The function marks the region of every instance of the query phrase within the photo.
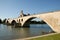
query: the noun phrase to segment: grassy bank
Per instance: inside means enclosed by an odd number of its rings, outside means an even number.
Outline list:
[[[60,33],[58,34],[57,34],[46,36],[37,38],[29,39],[32,40],[60,40]]]

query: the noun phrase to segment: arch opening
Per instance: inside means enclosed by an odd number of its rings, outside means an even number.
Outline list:
[[[30,24],[47,24],[48,26],[51,30],[48,32],[54,32],[54,30],[45,22],[46,21],[42,19],[37,17],[33,17],[29,18],[24,22],[23,27],[30,27]],[[34,19],[37,18],[40,20],[38,21],[32,19]]]
[[[20,24],[20,20],[19,18],[19,22]]]
[[[30,23],[30,21],[35,18],[37,17],[33,17],[31,18],[30,18],[24,22],[23,27],[29,27]]]
[[[1,22],[6,23],[7,19],[5,19]]]
[[[32,18],[28,18],[24,23],[23,26],[27,25],[28,23],[28,25],[33,24],[46,24],[46,22],[43,22],[45,21],[40,18],[34,17],[30,17]],[[37,19],[37,20],[36,21],[36,19]]]
[[[7,19],[7,24],[9,24],[9,21]]]
[[[14,19],[11,23],[11,25],[16,25],[16,21]]]

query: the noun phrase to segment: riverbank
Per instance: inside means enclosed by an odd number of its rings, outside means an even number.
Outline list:
[[[60,33],[50,33],[52,34],[47,34],[45,35],[32,37],[20,39],[13,39],[16,40],[59,40],[60,38]]]
[[[60,33],[58,34],[59,33],[50,35],[42,37],[41,37],[30,39],[28,40],[60,40]]]

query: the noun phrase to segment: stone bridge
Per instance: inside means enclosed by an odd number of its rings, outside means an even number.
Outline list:
[[[11,19],[6,20],[6,23],[10,23],[10,24],[14,22],[19,23],[21,27],[29,26],[29,21],[35,18],[39,18],[43,20],[45,22],[50,26],[53,31],[54,29],[54,31],[59,33],[60,31],[60,11],[53,11],[55,12],[50,12],[39,14],[33,15],[29,15],[27,16],[19,15],[22,16],[17,18]],[[23,13],[22,11],[21,14]]]

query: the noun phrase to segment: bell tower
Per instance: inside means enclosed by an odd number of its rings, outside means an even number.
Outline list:
[[[24,15],[23,10],[21,10],[19,17],[23,17]]]

